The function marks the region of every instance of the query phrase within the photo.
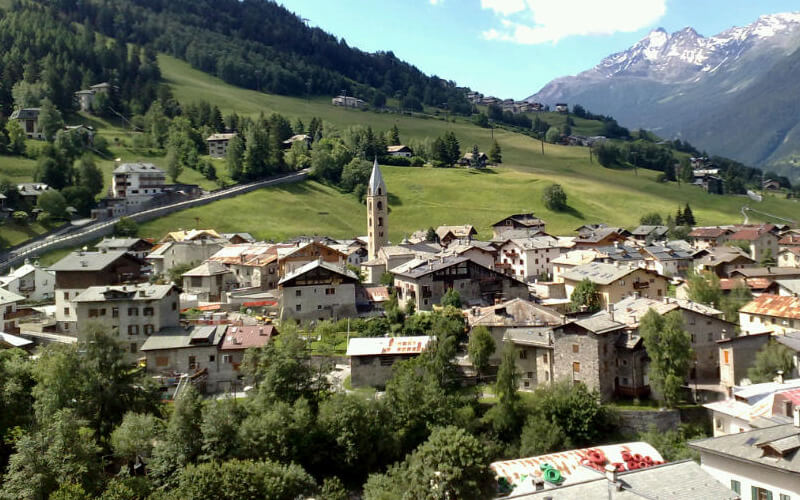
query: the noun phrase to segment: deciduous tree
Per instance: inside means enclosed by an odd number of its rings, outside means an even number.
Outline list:
[[[682,316],[676,310],[663,316],[651,309],[641,318],[639,330],[646,350],[650,359],[648,374],[651,383],[656,391],[668,406],[673,407],[679,402],[681,389],[689,370],[692,353],[690,336],[684,328]]]
[[[790,373],[793,368],[793,353],[785,346],[771,339],[767,344],[758,351],[753,365],[748,370],[748,378],[754,383],[759,383],[772,381],[776,377],[779,370],[783,371],[786,374]]]

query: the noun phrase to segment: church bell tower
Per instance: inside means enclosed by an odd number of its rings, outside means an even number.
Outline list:
[[[374,259],[381,247],[387,244],[388,236],[388,200],[386,187],[376,158],[375,159],[367,190],[366,202],[367,206],[368,232],[368,259]]]

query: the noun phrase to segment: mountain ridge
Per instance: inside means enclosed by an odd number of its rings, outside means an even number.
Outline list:
[[[526,100],[548,103],[561,102],[579,103],[593,111],[614,116],[626,127],[651,129],[663,136],[685,139],[700,147],[758,166],[781,170],[796,178],[800,175],[793,166],[800,158],[800,120],[789,115],[800,116],[800,106],[790,104],[773,123],[758,116],[751,108],[773,109],[772,101],[784,101],[773,93],[780,83],[766,76],[777,72],[794,81],[800,81],[800,74],[781,72],[781,66],[794,67],[792,60],[800,46],[800,12],[764,15],[748,26],[733,27],[706,38],[690,27],[670,33],[662,28],[655,29],[628,49],[608,56],[592,68],[576,75],[556,78]],[[736,119],[737,110],[752,119],[745,123]],[[785,140],[791,140],[791,147],[786,147]],[[745,127],[747,134],[736,130]],[[782,92],[791,90],[782,85]],[[724,117],[728,123],[718,123]]]

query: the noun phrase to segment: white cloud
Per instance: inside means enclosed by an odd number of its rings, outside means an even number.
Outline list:
[[[619,32],[633,32],[653,24],[666,13],[666,0],[571,0],[566,8],[563,3],[551,0],[481,0],[482,8],[492,10],[499,17],[500,25],[483,32],[483,38],[490,40],[501,40],[524,44],[555,43],[568,36],[607,35]]]
[[[429,0],[430,4],[435,6],[437,5],[441,5],[444,1],[445,0]]]

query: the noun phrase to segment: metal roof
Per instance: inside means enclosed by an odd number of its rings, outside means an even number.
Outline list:
[[[580,281],[584,279],[588,279],[597,284],[604,285],[608,285],[642,268],[636,268],[623,265],[609,264],[596,262],[592,262],[587,264],[564,271],[561,276],[566,279],[573,281]]]
[[[108,250],[110,251],[92,252],[86,252],[80,251],[72,252],[50,267],[50,271],[101,271],[110,265],[123,257],[138,261],[139,259],[129,254],[124,250]]]
[[[215,261],[207,261],[183,274],[184,277],[200,277],[213,276],[230,273],[231,271],[222,264]]]
[[[800,297],[772,295],[770,294],[764,294],[757,297],[740,309],[741,314],[742,313],[793,319],[800,319]]]
[[[358,277],[353,272],[348,269],[340,267],[335,264],[319,260],[315,260],[305,264],[280,280],[279,285],[292,280],[318,267],[320,267],[329,271],[349,278],[357,281]]]
[[[206,346],[215,346],[219,344],[224,335],[228,325],[217,325],[215,326],[197,326],[189,328],[176,327],[166,328],[148,337],[140,349],[142,351],[150,351],[168,349],[176,349],[189,347]]]
[[[419,354],[426,350],[428,344],[436,337],[428,336],[410,336],[406,337],[369,337],[351,338],[348,343],[346,356],[367,356],[384,355]]]
[[[114,174],[129,173],[152,173],[166,175],[165,172],[153,164],[149,163],[137,162],[139,163],[124,163],[116,167],[113,171]]]
[[[793,473],[800,473],[800,452],[793,451],[781,456],[765,456],[762,448],[766,445],[775,444],[779,446],[788,438],[800,434],[800,429],[792,424],[784,424],[775,426],[690,442],[689,446],[701,452],[708,452],[740,461],[744,461],[770,468]]]
[[[109,298],[115,296],[124,296],[124,300],[134,300],[143,301],[158,300],[162,299],[170,293],[175,287],[171,285],[139,284],[135,285],[109,286],[91,286],[71,300],[75,302],[104,302],[113,299]]]

